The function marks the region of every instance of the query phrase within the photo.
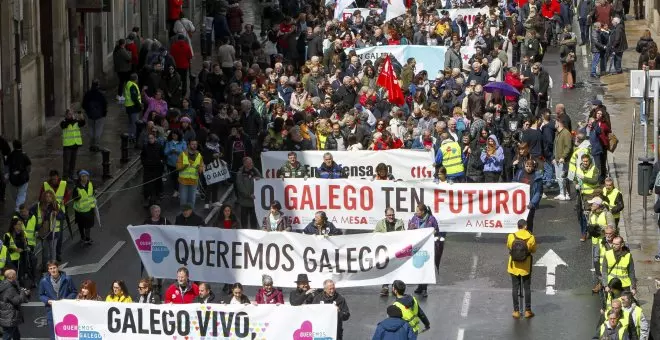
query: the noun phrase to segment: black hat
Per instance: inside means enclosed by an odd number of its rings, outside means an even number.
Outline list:
[[[297,279],[295,282],[296,283],[307,282],[307,283],[311,282],[308,278],[307,274],[298,274]]]
[[[388,316],[391,317],[398,318],[402,318],[402,313],[401,309],[394,305],[389,305],[386,311]]]

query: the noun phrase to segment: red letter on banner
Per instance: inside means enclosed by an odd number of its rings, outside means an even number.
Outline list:
[[[295,187],[295,186],[290,185],[286,185],[284,189],[284,203],[287,210],[297,210],[297,199],[295,195],[297,191]]]

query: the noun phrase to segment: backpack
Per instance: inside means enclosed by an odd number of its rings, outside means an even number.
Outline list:
[[[530,256],[530,253],[527,244],[528,239],[524,239],[520,238],[513,234],[515,239],[514,240],[511,247],[510,254],[512,261],[521,262],[526,260],[526,258]]]

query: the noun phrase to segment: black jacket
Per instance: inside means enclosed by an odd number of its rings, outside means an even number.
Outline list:
[[[163,156],[163,147],[157,142],[153,144],[146,143],[143,148],[140,156],[142,165],[146,169],[152,170],[156,170],[160,169],[162,172],[164,154]]]
[[[136,296],[133,300],[133,302],[140,303],[160,304],[161,303],[161,299],[159,295],[152,291],[153,292],[149,292],[146,296],[140,295]]]
[[[307,59],[309,60],[313,56],[317,56],[322,59],[323,57],[323,47],[322,45],[323,41],[323,37],[318,34],[314,34],[312,38],[308,41],[307,46]]]
[[[90,120],[96,120],[107,116],[107,101],[105,97],[98,88],[98,86],[92,85],[91,89],[85,93],[83,98],[82,107],[85,112],[87,116]]]
[[[216,303],[216,298],[214,293],[212,292],[214,291],[210,291],[209,294],[209,296],[207,298],[203,299],[199,296],[198,296],[194,299],[193,303],[203,303],[201,304],[208,303]],[[220,301],[217,301],[217,303],[220,303]]]
[[[15,149],[8,155],[6,163],[7,167],[6,172],[9,173],[9,182],[13,185],[18,187],[28,182],[31,168],[31,162],[28,156],[24,153],[22,149]]]
[[[198,215],[193,212],[190,217],[186,218],[181,214],[177,215],[176,219],[175,220],[175,225],[184,226],[203,226],[204,224],[204,220]]]
[[[16,281],[4,280],[0,282],[0,326],[5,327],[15,327],[24,322],[21,308],[21,304],[28,302],[28,298],[26,294],[21,291]]]
[[[310,288],[313,292],[308,294],[307,291],[302,291],[298,289],[291,291],[289,299],[291,306],[298,306],[306,304],[311,304],[315,296],[323,291],[319,289],[315,290]]]
[[[333,296],[328,296],[323,292],[316,295],[311,303],[316,304],[332,304],[336,305],[339,309],[338,314],[337,335],[337,339],[339,340],[343,339],[343,322],[348,321],[350,317],[350,313],[349,308],[343,296],[336,292]]]

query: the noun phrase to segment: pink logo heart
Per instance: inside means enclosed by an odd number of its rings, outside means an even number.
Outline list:
[[[140,237],[136,240],[135,241],[136,245],[139,251],[151,251],[152,247],[152,244],[151,235],[147,233],[144,233],[140,235]]]
[[[293,340],[313,340],[313,332],[312,323],[309,321],[304,321],[301,325],[299,329],[294,332],[293,336]]]
[[[408,245],[408,246],[395,253],[396,258],[400,258],[411,257],[413,254],[413,247],[412,245]]]
[[[68,314],[64,316],[63,321],[56,324],[55,329],[55,333],[58,337],[69,338],[78,338],[78,320],[76,316],[72,314]]]

